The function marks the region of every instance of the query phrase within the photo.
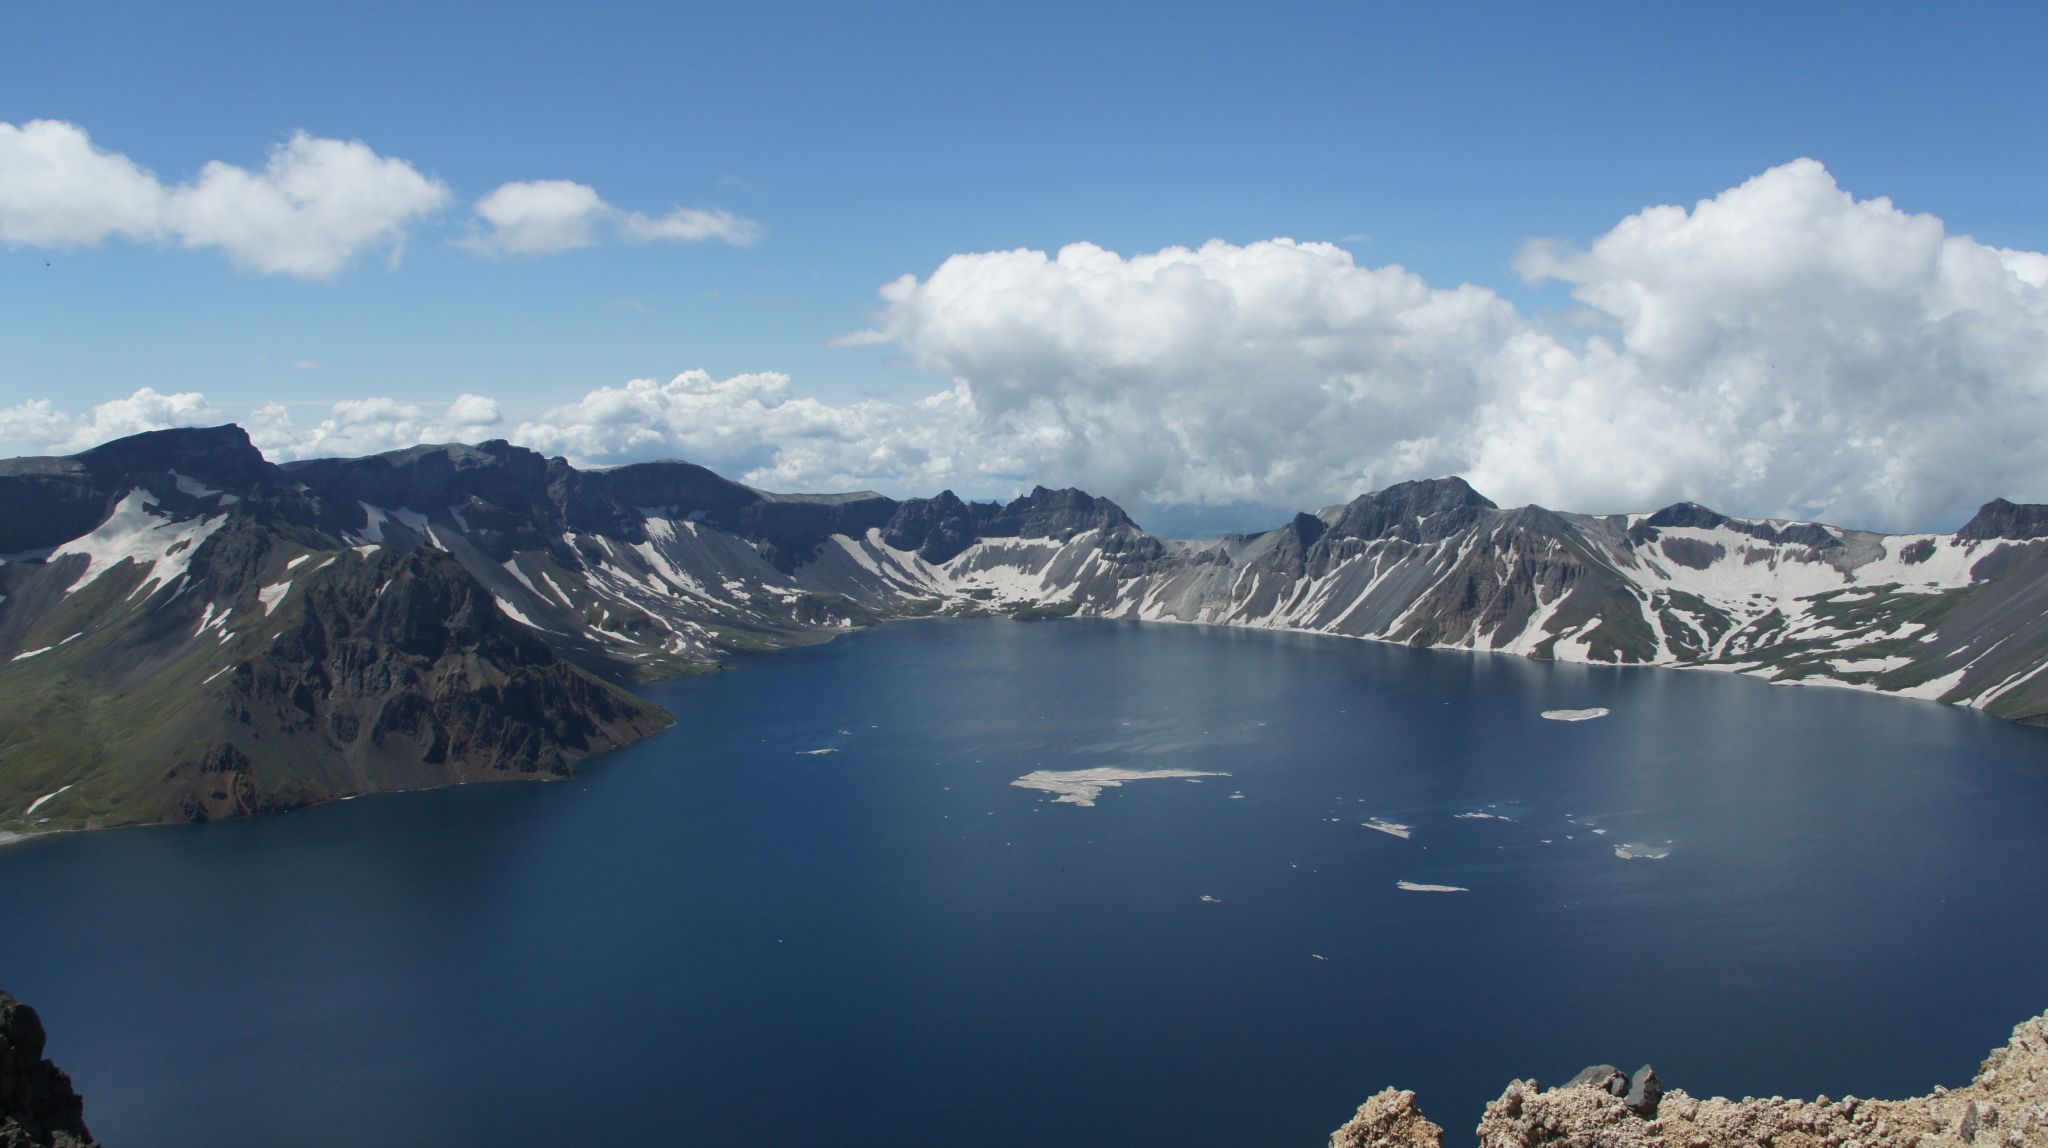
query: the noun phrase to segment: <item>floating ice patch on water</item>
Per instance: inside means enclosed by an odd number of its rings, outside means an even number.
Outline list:
[[[27,817],[32,815],[45,803],[73,787],[72,784],[67,784],[59,789],[36,799],[24,811],[23,816]]]
[[[1469,888],[1451,885],[1431,884],[1401,880],[1396,882],[1396,887],[1403,891],[1421,893],[1461,893],[1470,892]]]
[[[797,751],[798,755],[811,756],[819,756],[831,754],[838,752],[837,748],[831,747],[825,747],[801,751]]]
[[[1106,767],[1102,768],[1068,771],[1038,770],[1012,781],[1011,786],[1056,794],[1055,803],[1066,803],[1091,808],[1103,789],[1121,787],[1124,783],[1148,780],[1195,780],[1206,777],[1230,775],[1224,772],[1171,769],[1133,770]]]
[[[1608,716],[1611,711],[1603,706],[1577,709],[1554,709],[1542,711],[1541,717],[1551,721],[1574,722],[1591,720]]]
[[[1668,858],[1670,854],[1667,841],[1666,846],[1657,846],[1629,843],[1617,844],[1614,848],[1614,855],[1621,859],[1628,860],[1638,859],[1661,860]]]
[[[1201,903],[1214,904],[1222,904],[1222,899],[1204,893],[1200,898]]]
[[[1240,791],[1234,791],[1229,795],[1229,799],[1234,800],[1243,800],[1246,796]]]
[[[1454,819],[1467,820],[1489,820],[1513,823],[1515,819],[1508,816],[1480,810],[1473,810],[1456,814]]]
[[[1409,839],[1412,834],[1412,826],[1394,822],[1379,818],[1373,818],[1359,824],[1365,827],[1402,839]]]

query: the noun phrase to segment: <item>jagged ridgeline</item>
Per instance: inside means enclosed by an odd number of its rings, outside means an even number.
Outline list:
[[[568,776],[585,756],[643,738],[670,718],[615,684],[691,673],[741,652],[811,641],[878,620],[938,614],[1076,615],[1285,628],[1560,660],[1697,666],[1972,705],[2024,722],[2048,715],[2048,508],[1991,502],[1957,534],[1883,535],[1816,524],[1734,519],[1689,503],[1646,514],[1586,515],[1497,506],[1457,478],[1399,484],[1260,533],[1199,542],[1151,537],[1108,500],[1041,488],[1006,505],[857,494],[770,495],[680,461],[588,472],[501,441],[273,465],[234,426],[146,433],[69,457],[0,461],[0,833],[241,815],[374,791],[474,781]]]

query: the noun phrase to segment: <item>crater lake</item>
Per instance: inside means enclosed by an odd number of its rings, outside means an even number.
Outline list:
[[[642,691],[678,716],[673,730],[589,764],[575,781],[396,794],[236,822],[53,836],[0,849],[0,985],[37,1007],[104,1143],[126,1145],[764,1144],[815,1138],[846,1145],[1315,1145],[1382,1086],[1410,1087],[1457,1143],[1513,1076],[1559,1083],[1588,1063],[1644,1064],[1693,1095],[1906,1095],[1965,1080],[2017,1022],[2047,1007],[2048,733],[1929,703],[1694,672],[1561,665],[1280,633],[1126,623],[969,621],[897,623]],[[1545,720],[1544,710],[1601,710],[1592,720]]]

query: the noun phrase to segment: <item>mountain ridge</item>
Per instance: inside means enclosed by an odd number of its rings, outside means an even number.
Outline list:
[[[1949,701],[2025,722],[2048,717],[2048,508],[1993,499],[1954,534],[1890,535],[1807,522],[1737,518],[1685,501],[1644,513],[1594,515],[1495,504],[1456,475],[1394,484],[1257,533],[1193,540],[1153,537],[1110,499],[1040,486],[1013,501],[773,494],[679,460],[588,471],[501,440],[273,465],[232,425],[147,432],[66,457],[0,461],[0,730],[0,833],[229,816],[391,788],[571,774],[582,759],[662,729],[668,717],[618,687],[713,667],[741,653],[811,642],[882,620],[935,615],[1086,616],[1284,629],[1557,660],[1691,667]]]

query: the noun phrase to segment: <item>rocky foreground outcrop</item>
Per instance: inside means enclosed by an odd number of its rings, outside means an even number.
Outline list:
[[[0,990],[0,1148],[92,1148],[95,1144],[83,1121],[83,1101],[73,1090],[68,1076],[43,1056],[46,1035],[34,1009]]]
[[[1987,1057],[1971,1085],[1904,1100],[1839,1099],[1695,1099],[1679,1089],[1663,1091],[1647,1066],[1630,1077],[1607,1065],[1589,1069],[1564,1086],[1543,1090],[1536,1080],[1516,1080],[1488,1107],[1476,1131],[1481,1148],[1717,1148],[1740,1146],[1797,1148],[2041,1148],[2048,1145],[2048,1013],[2017,1025],[2008,1044]],[[1330,1139],[1331,1148],[1441,1148],[1444,1132],[1418,1109],[1413,1092],[1389,1089],[1371,1098]]]

